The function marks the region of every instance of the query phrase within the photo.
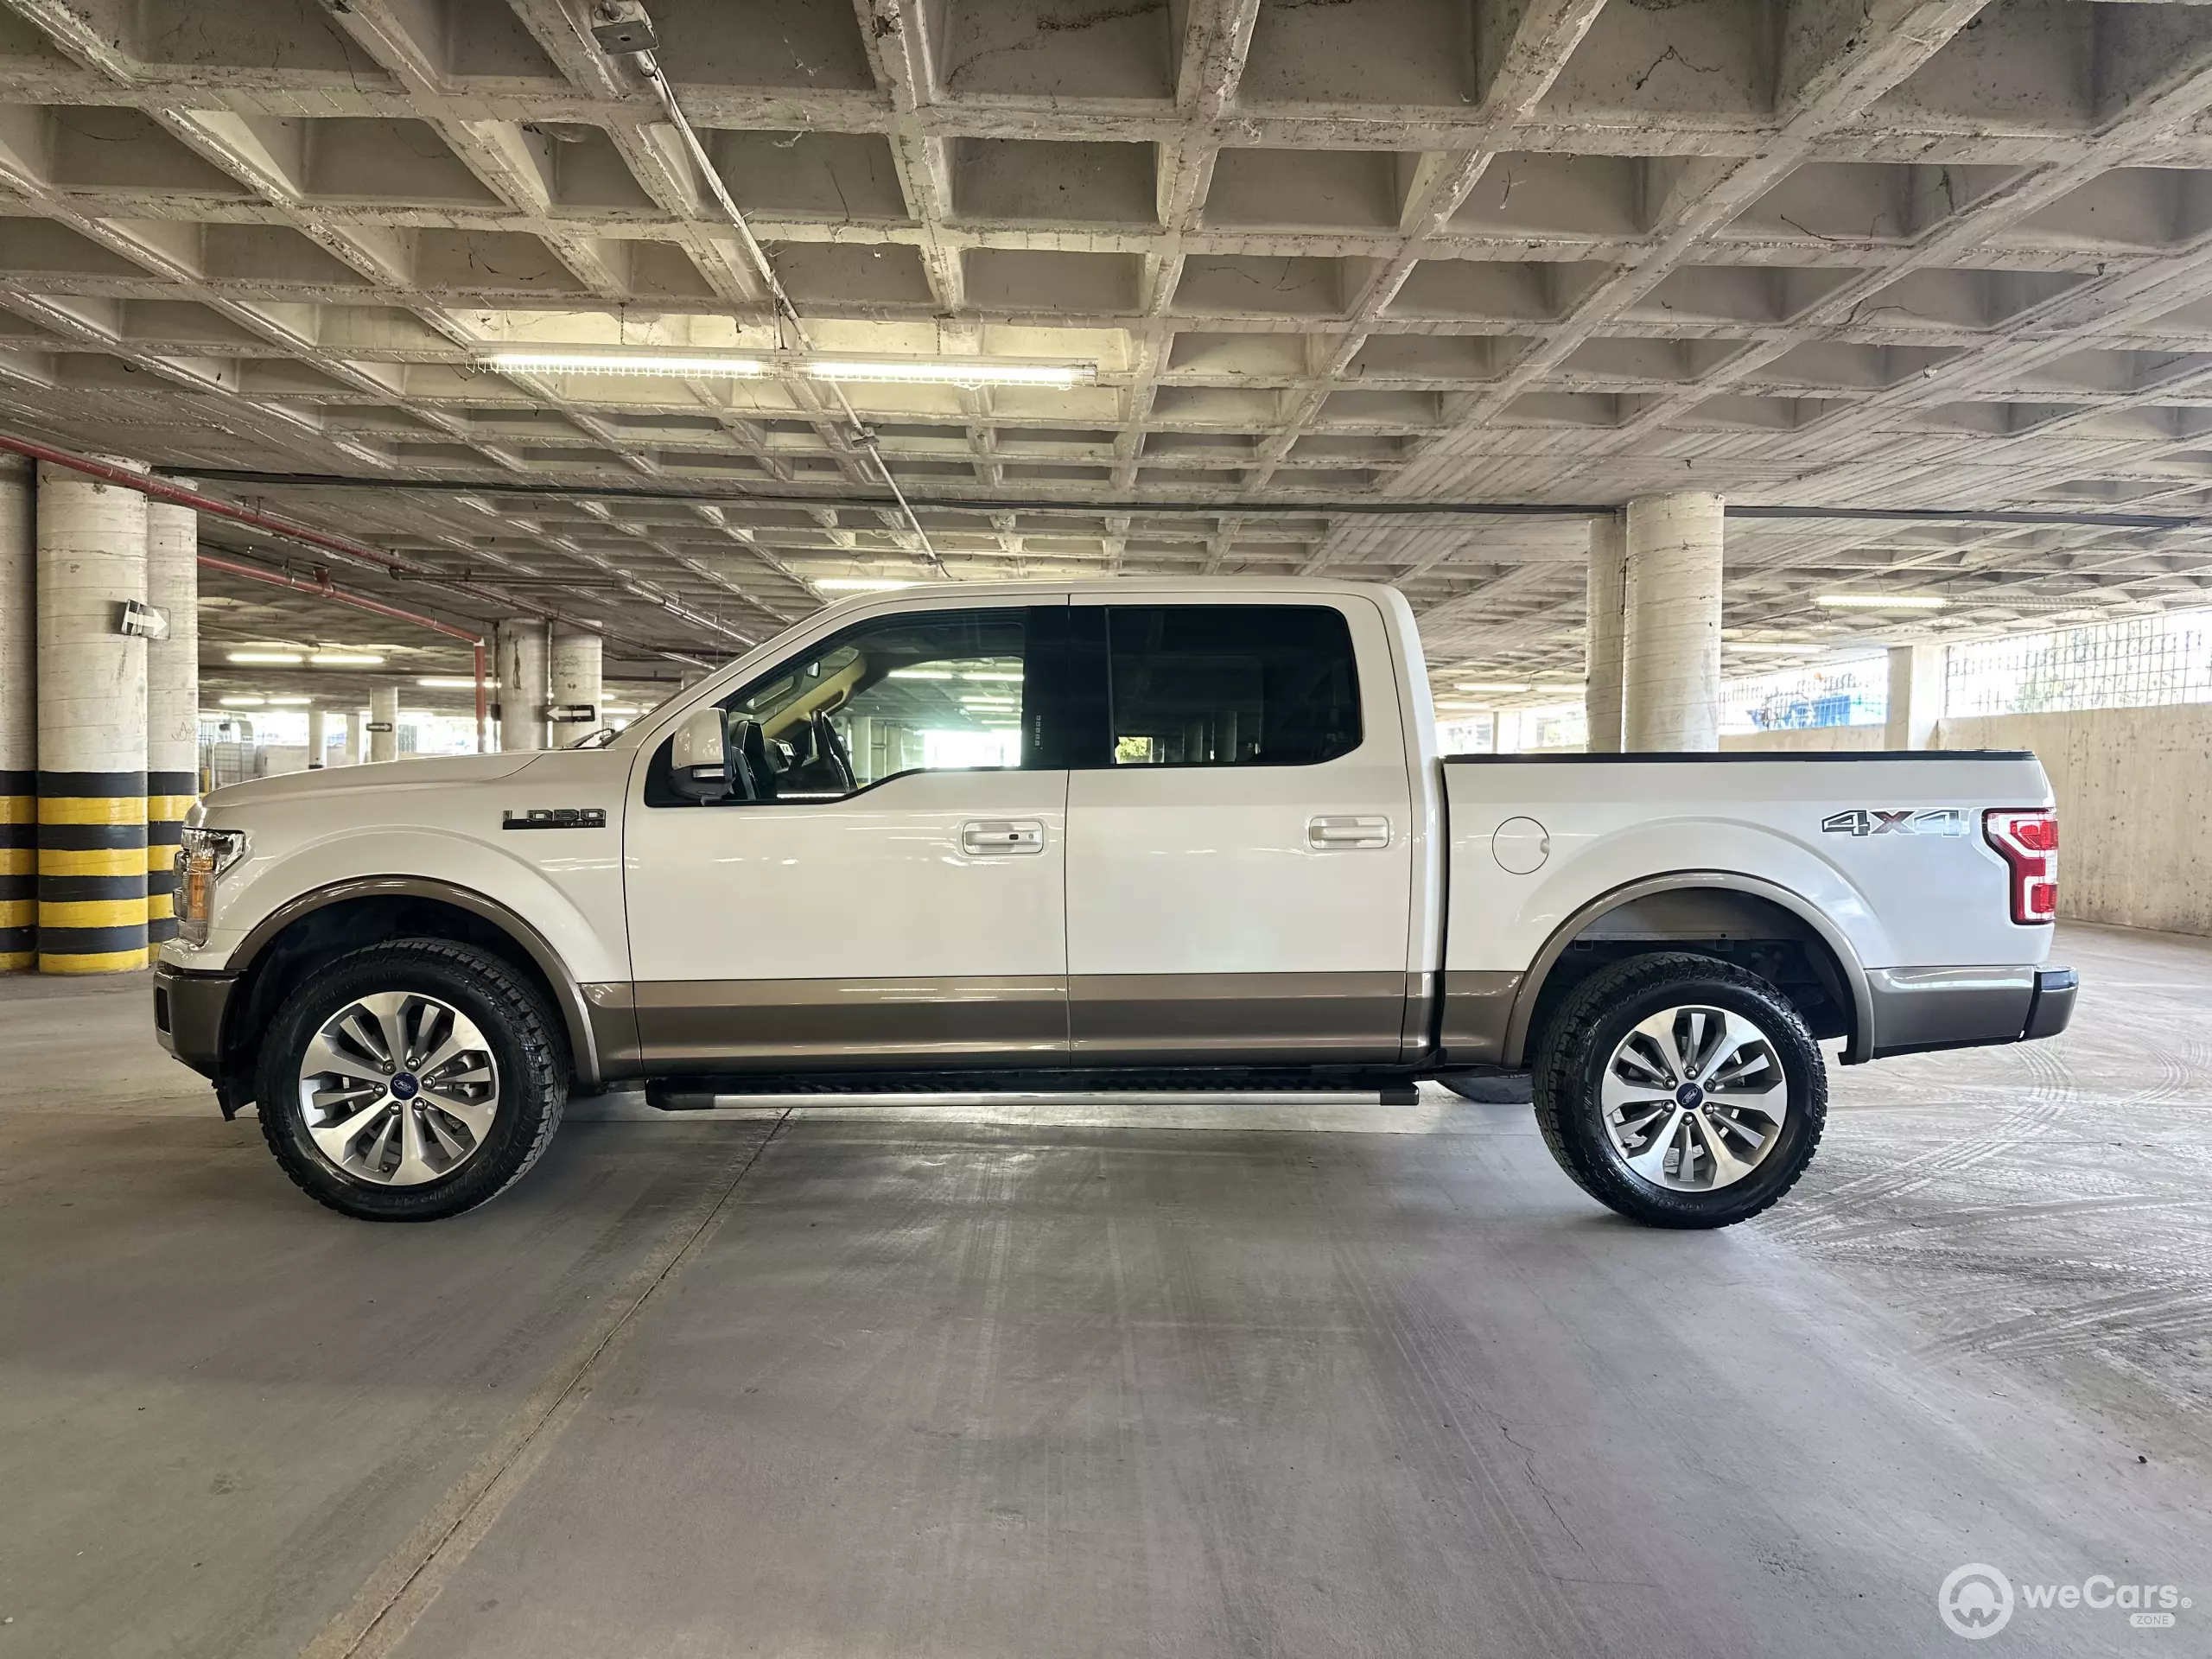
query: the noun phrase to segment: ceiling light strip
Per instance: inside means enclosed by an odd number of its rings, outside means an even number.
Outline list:
[[[739,235],[742,244],[794,338],[811,354],[811,346],[798,311],[677,101],[674,90],[660,67],[655,51],[647,50],[633,55],[679,134],[702,180]],[[870,457],[883,483],[892,493],[921,546],[925,556],[941,576],[950,573],[837,380],[828,381],[855,435],[858,447]]]
[[[770,373],[769,365],[759,359],[639,355],[582,353],[502,351],[491,353],[481,360],[501,372],[548,373],[627,374],[678,378],[758,378]]]
[[[1844,609],[1932,611],[1945,608],[1950,601],[1942,595],[1922,594],[1892,594],[1836,593],[1815,595],[1815,602],[1825,608]]]
[[[582,374],[639,377],[758,378],[787,367],[811,378],[831,382],[1069,387],[1096,379],[1096,365],[965,362],[935,359],[793,359],[779,364],[756,358],[715,357],[575,352],[500,350],[478,359],[491,369],[513,374]]]

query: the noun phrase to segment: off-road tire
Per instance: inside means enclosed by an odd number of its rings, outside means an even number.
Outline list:
[[[264,1035],[258,1066],[259,1117],[264,1139],[281,1167],[310,1198],[349,1217],[374,1221],[429,1221],[457,1215],[484,1204],[512,1185],[537,1161],[556,1131],[566,1100],[568,1068],[559,1028],[539,994],[512,966],[483,950],[442,939],[416,938],[382,942],[333,958],[309,971],[279,1008]],[[323,1023],[356,998],[381,991],[416,991],[438,997],[466,1013],[482,1032],[499,1067],[501,1106],[485,1143],[468,1160],[442,1179],[415,1185],[385,1186],[349,1176],[324,1158],[308,1135],[299,1102],[299,1071],[307,1045]]]
[[[1678,1230],[1726,1227],[1758,1214],[1781,1198],[1798,1179],[1815,1153],[1826,1120],[1827,1080],[1824,1060],[1800,1014],[1772,984],[1732,963],[1683,953],[1655,953],[1624,959],[1593,974],[1570,994],[1545,1031],[1534,1066],[1535,1116],[1545,1141],[1562,1169],[1588,1194],[1625,1217],[1649,1225]],[[1657,1012],[1679,1004],[1705,1004],[1738,1013],[1756,1024],[1771,1046],[1791,1092],[1781,1140],[1750,1173],[1729,1185],[1699,1193],[1662,1186],[1632,1171],[1605,1128],[1599,1092],[1604,1068],[1630,1028]]]

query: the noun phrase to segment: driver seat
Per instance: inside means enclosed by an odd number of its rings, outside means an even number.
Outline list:
[[[781,798],[839,798],[854,791],[855,779],[841,738],[826,711],[816,713],[804,726],[793,732],[792,737],[804,744],[801,754],[777,779],[777,794]]]

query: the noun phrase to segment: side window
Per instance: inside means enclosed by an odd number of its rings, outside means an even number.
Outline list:
[[[1356,663],[1350,630],[1342,613],[1330,606],[1109,606],[1106,629],[1112,766],[1313,765],[1351,752],[1362,740]]]
[[[1024,722],[1029,630],[1025,609],[907,614],[856,625],[722,700],[760,799],[796,802],[838,799],[902,773],[923,770],[1023,767],[1025,763]],[[648,804],[678,804],[648,777]],[[669,746],[664,744],[652,770],[665,773]]]

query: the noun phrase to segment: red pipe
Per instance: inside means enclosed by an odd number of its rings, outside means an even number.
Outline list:
[[[204,567],[302,592],[394,620],[405,621],[471,644],[474,652],[475,683],[477,750],[480,753],[488,750],[485,645],[481,638],[442,622],[341,590],[327,582],[316,582],[200,553],[197,563]]]
[[[480,635],[438,620],[339,588],[327,581],[315,582],[203,553],[197,556],[200,566],[301,592],[394,620],[404,621],[473,645],[479,652],[480,682],[482,640]]]
[[[0,432],[0,450],[73,470],[112,484],[139,491],[149,498],[189,507],[213,517],[245,524],[287,539],[398,573],[429,577],[504,612],[524,611],[550,620],[567,620],[545,607],[487,590],[357,541],[329,534],[284,518],[222,501],[161,479]],[[423,623],[459,638],[478,638],[400,611],[387,613]]]

